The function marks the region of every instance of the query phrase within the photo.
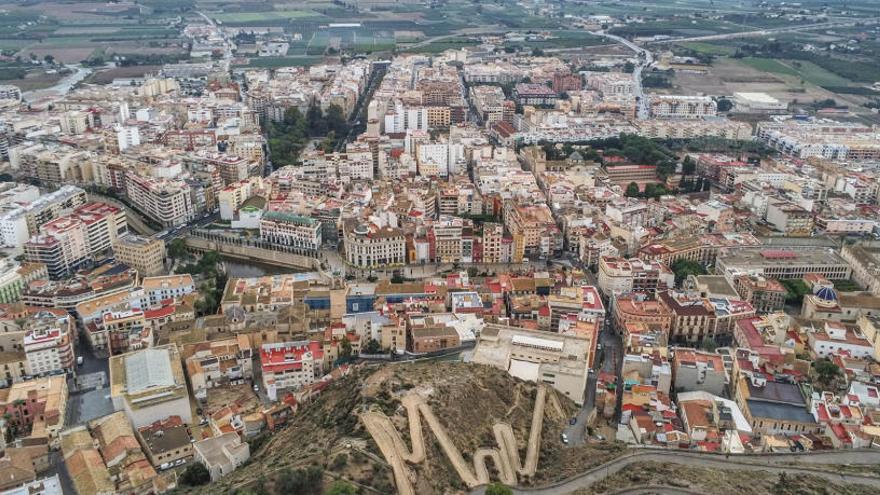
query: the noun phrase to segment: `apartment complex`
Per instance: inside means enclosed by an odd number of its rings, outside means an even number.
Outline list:
[[[387,227],[380,228],[372,225],[362,224],[351,224],[346,226],[344,233],[344,247],[347,261],[350,265],[363,269],[381,268],[405,265],[407,260],[406,239],[403,230],[397,228]]]
[[[147,277],[159,275],[164,271],[165,253],[165,243],[160,239],[144,237],[132,234],[119,237],[113,244],[113,253],[117,260],[135,269],[141,277]]]
[[[550,333],[493,324],[488,324],[482,331],[473,358],[473,363],[490,365],[508,372],[512,376],[528,381],[545,383],[554,387],[578,404],[583,404],[586,384],[595,341],[583,337]]]
[[[260,220],[260,239],[264,242],[274,245],[304,252],[314,252],[320,249],[322,242],[322,233],[321,222],[311,218],[285,212],[267,211]]]
[[[602,256],[599,261],[598,287],[603,293],[608,296],[633,292],[643,292],[652,293],[657,290],[675,287],[675,274],[664,264],[655,260],[627,259],[616,257]]]
[[[159,223],[164,227],[171,227],[183,224],[195,217],[195,207],[190,186],[185,181],[145,177],[132,172],[127,172],[125,178],[126,194],[138,210]]]
[[[281,391],[298,389],[312,383],[323,374],[323,350],[319,342],[313,341],[298,341],[263,345],[260,350],[263,385],[270,399],[277,400]]]

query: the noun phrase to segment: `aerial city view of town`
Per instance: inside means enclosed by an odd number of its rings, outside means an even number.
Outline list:
[[[435,495],[790,494],[871,495],[880,493],[880,0],[0,0],[0,495]]]

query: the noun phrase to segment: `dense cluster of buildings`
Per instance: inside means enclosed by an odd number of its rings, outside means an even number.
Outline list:
[[[725,117],[712,96],[643,94],[629,72],[582,70],[563,58],[466,50],[290,68],[228,70],[229,38],[214,24],[187,26],[192,52],[217,56],[212,62],[165,65],[156,75],[105,85],[84,84],[64,95],[22,103],[16,87],[0,86],[0,170],[13,179],[0,184],[0,409],[0,435],[8,441],[0,459],[0,490],[32,482],[48,470],[49,450],[59,450],[71,480],[80,493],[163,493],[175,488],[180,467],[200,461],[215,481],[249,460],[248,440],[286,425],[309,401],[363,359],[414,358],[472,351],[472,362],[496,367],[519,379],[545,383],[580,406],[595,405],[592,427],[609,427],[618,441],[726,453],[880,447],[880,177],[878,129],[864,125],[777,114],[756,126]],[[290,165],[272,168],[264,135],[297,116],[336,112],[364,129],[338,142],[309,143]],[[223,263],[207,268],[182,250],[204,240],[250,252],[284,252],[312,262],[317,272],[226,278]],[[108,413],[82,419],[72,395],[90,387],[77,373],[83,357],[107,363]],[[697,138],[722,144],[758,140],[776,153],[704,152],[658,144]],[[778,102],[753,93],[736,93],[739,112],[781,114]],[[253,46],[256,56],[284,52],[287,42],[269,40]]]

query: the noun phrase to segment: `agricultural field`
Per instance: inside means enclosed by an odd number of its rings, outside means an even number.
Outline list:
[[[48,56],[62,64],[75,64],[90,58],[99,53],[109,57],[116,55],[183,55],[187,49],[185,41],[180,38],[180,28],[174,24],[175,15],[160,8],[148,13],[142,13],[140,5],[124,1],[110,4],[99,2],[22,2],[0,11],[0,48],[6,55],[17,56],[23,59],[43,59]],[[144,4],[162,4],[155,1],[145,0]],[[187,4],[184,0],[177,5]]]

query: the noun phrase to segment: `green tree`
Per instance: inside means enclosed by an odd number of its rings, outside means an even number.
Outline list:
[[[346,360],[351,357],[352,353],[352,347],[350,342],[347,337],[343,337],[341,342],[339,358],[341,360]]]
[[[638,197],[641,192],[639,187],[636,182],[631,182],[627,187],[625,192],[625,196],[630,197]]]
[[[503,484],[499,482],[495,482],[487,486],[485,493],[487,495],[512,495],[512,489]]]
[[[304,469],[287,470],[282,473],[278,481],[278,492],[287,495],[318,495],[322,492],[323,473],[320,467],[312,466]]]
[[[188,254],[186,246],[186,242],[184,238],[175,238],[168,244],[167,254],[170,258],[179,260],[188,257]]]
[[[205,465],[200,462],[196,462],[189,465],[183,472],[180,477],[181,484],[182,483],[189,486],[198,486],[208,484],[211,480],[211,476]]]
[[[711,337],[707,337],[702,340],[701,345],[702,349],[708,352],[715,352],[718,346],[717,342]]]
[[[326,114],[325,114],[326,128],[339,136],[344,136],[347,131],[347,121],[342,108],[336,104],[331,104],[328,108]]]
[[[320,107],[316,102],[312,102],[307,109],[306,120],[309,130],[309,134],[312,136],[323,136],[327,130],[327,126],[323,112]]]
[[[675,274],[675,279],[676,285],[680,285],[682,281],[686,279],[690,275],[702,275],[706,274],[706,271],[702,264],[697,262],[683,259],[678,259],[670,267]]]
[[[635,64],[632,64],[634,63],[627,61],[629,62],[626,62],[622,70],[626,73],[632,73],[635,69]]]
[[[342,480],[338,480],[334,482],[326,493],[326,495],[355,495],[357,491],[354,486],[347,482]]]
[[[696,163],[689,157],[691,156],[686,156],[682,162],[682,175],[689,176],[694,174],[696,170]]]
[[[814,369],[817,384],[824,389],[832,389],[836,383],[837,378],[840,377],[841,373],[840,367],[828,359],[824,358],[813,362],[813,371]]]
[[[733,108],[733,104],[730,100],[725,98],[722,98],[717,101],[717,110],[721,112],[728,112]]]
[[[348,455],[343,453],[336,456],[333,460],[330,467],[334,471],[338,471],[345,467],[348,463]]]
[[[376,340],[371,338],[364,347],[364,353],[369,354],[377,354],[381,353],[381,347],[380,343]]]

